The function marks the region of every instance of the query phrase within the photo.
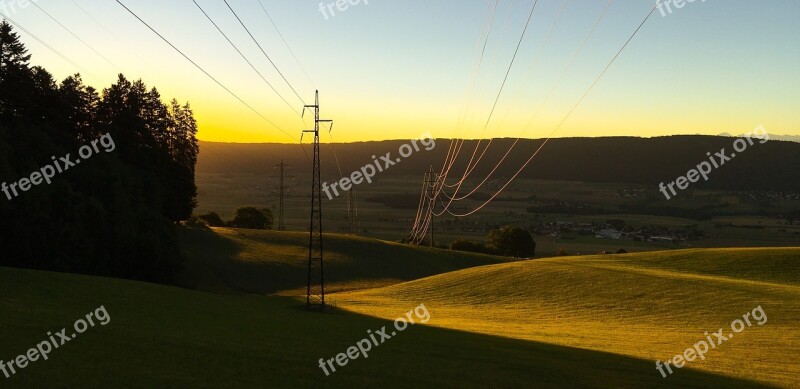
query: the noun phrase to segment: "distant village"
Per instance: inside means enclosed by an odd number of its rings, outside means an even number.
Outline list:
[[[704,234],[695,226],[689,226],[679,229],[670,229],[665,227],[651,226],[636,229],[621,220],[608,220],[603,222],[583,223],[560,220],[529,225],[528,230],[533,234],[539,236],[550,236],[559,239],[568,239],[580,236],[587,236],[601,239],[618,240],[626,240],[648,242],[670,242],[675,243],[703,238]],[[503,226],[503,223],[495,223],[475,221],[458,221],[444,220],[441,230],[451,232],[474,233],[487,233]]]
[[[637,229],[625,224],[624,220],[608,220],[604,222],[580,223],[569,221],[558,221],[531,226],[531,233],[542,236],[551,236],[559,239],[563,239],[573,236],[592,236],[599,239],[622,240],[629,240],[643,242],[678,243],[682,241],[695,240],[704,237],[704,233],[695,226],[689,226],[678,229],[670,229],[666,227],[654,226],[648,226]]]

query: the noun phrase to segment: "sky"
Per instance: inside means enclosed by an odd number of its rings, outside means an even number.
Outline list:
[[[321,117],[335,120],[333,131],[322,136],[323,141],[346,142],[417,138],[428,131],[436,138],[635,136],[647,137],[680,134],[743,134],[762,124],[772,134],[800,135],[800,0],[700,0],[656,11],[598,81],[594,83],[656,3],[649,0],[613,0],[595,29],[591,30],[607,5],[607,0],[538,0],[526,31],[525,25],[535,0],[356,0],[342,12],[332,1],[290,0],[260,0],[277,27],[273,26],[257,0],[227,0],[269,57],[264,55],[222,0],[196,0],[273,87],[271,87],[246,63],[192,1],[123,0],[124,4],[258,113],[252,111],[144,26],[115,0],[36,0],[36,4],[86,42],[90,49],[35,6],[19,0],[0,0],[0,10],[74,63],[67,62],[24,32],[18,31],[33,57],[30,63],[45,67],[59,80],[79,71],[86,83],[101,89],[112,85],[119,73],[158,88],[164,99],[190,103],[198,120],[200,140],[227,142],[299,142],[300,132],[313,126],[312,120],[298,116],[304,104],[313,104],[315,89],[320,91]]]

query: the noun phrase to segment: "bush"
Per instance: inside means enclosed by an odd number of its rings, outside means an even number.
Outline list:
[[[208,226],[213,227],[225,227],[226,223],[223,220],[217,213],[212,211],[212,212],[207,213],[199,216],[199,219],[203,220]]]
[[[472,241],[468,240],[455,240],[451,245],[449,249],[457,251],[471,252],[487,254],[496,254],[495,250],[493,250],[482,243]]]
[[[617,254],[626,254],[628,253],[627,250],[623,249],[619,249],[616,253]]]
[[[273,220],[271,211],[266,209],[260,210],[253,207],[247,207],[243,208],[240,208],[235,211],[234,218],[227,224],[231,227],[247,229],[254,229],[267,230],[272,229],[272,224]]]
[[[206,229],[210,229],[207,223],[201,218],[196,216],[192,216],[187,220],[181,223],[188,228]]]
[[[562,249],[564,248],[560,249],[556,255],[559,256],[569,256],[568,252],[564,249]]]
[[[488,235],[488,245],[496,250],[502,255],[511,256],[519,258],[533,257],[535,253],[536,244],[530,232],[524,229],[512,226],[505,226],[498,230],[491,231]]]

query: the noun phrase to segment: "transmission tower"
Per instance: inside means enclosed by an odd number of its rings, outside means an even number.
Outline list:
[[[319,113],[319,92],[315,91],[315,105],[305,105],[303,111],[304,116],[306,109],[314,109],[314,130],[304,130],[303,133],[313,133],[314,137],[312,170],[311,211],[309,234],[308,283],[307,290],[307,307],[324,308],[325,303],[323,248],[322,205],[320,162],[320,140],[319,133],[320,123],[331,123],[332,129],[332,120],[321,120]]]
[[[428,200],[431,204],[429,213],[431,213],[430,218],[431,218],[429,227],[430,233],[430,247],[433,247],[433,232],[434,228],[433,217],[433,210],[435,203],[435,198],[438,182],[438,174],[434,172],[432,165],[427,173],[426,171],[425,180],[425,185],[426,187]]]
[[[348,192],[348,213],[349,235],[354,236],[358,236],[360,228],[358,217],[357,192],[353,186]]]
[[[286,171],[289,167],[282,158],[280,163],[275,165],[276,173],[273,177],[279,179],[279,185],[274,188],[279,194],[278,227],[278,231],[286,231],[285,221],[284,216],[284,209],[285,192],[287,188],[286,184],[285,186]]]

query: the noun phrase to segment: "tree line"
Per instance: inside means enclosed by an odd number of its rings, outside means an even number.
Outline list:
[[[171,282],[181,266],[181,257],[175,224],[189,218],[196,204],[195,168],[198,153],[197,126],[190,104],[180,104],[175,99],[165,104],[156,88],[148,88],[142,80],[132,81],[120,74],[114,84],[100,91],[85,84],[78,73],[59,82],[43,67],[30,65],[31,56],[10,24],[4,21],[0,25],[0,182],[14,182],[30,175],[52,161],[53,156],[76,155],[79,148],[105,135],[112,137],[116,146],[113,152],[98,154],[55,177],[49,185],[40,185],[16,198],[0,198],[0,265],[98,275],[159,282]]]
[[[661,182],[669,183],[707,159],[707,153],[726,148],[729,155],[733,150],[734,138],[718,136],[677,135],[651,138],[621,137],[586,138],[553,138],[519,175],[518,179],[535,179],[651,185],[653,193],[658,193],[657,185]],[[757,143],[709,175],[711,179],[691,185],[698,189],[789,192],[800,193],[800,169],[791,169],[800,165],[800,143],[772,140],[763,144]],[[302,149],[295,144],[239,144],[200,142],[204,151],[198,163],[198,171],[205,173],[246,173],[271,174],[275,155],[279,155],[298,172],[310,172],[310,164]],[[519,141],[482,190],[469,198],[476,199],[494,191],[516,173],[522,165],[543,143],[544,139],[524,139]],[[447,156],[450,139],[437,139],[437,146],[434,150],[416,154],[380,174],[376,180],[404,176],[422,177],[431,165],[440,166]],[[335,145],[341,166],[351,169],[369,162],[372,155],[390,152],[397,157],[397,149],[408,140],[362,142]],[[469,177],[479,182],[490,173],[514,143],[515,139],[495,139]],[[460,178],[477,145],[480,155],[488,141],[467,140],[464,144],[451,172],[451,178]],[[323,180],[334,180],[339,177],[331,144],[323,144],[321,148]],[[433,135],[451,135],[451,129],[432,130]],[[405,199],[391,199],[395,203],[404,203]]]

